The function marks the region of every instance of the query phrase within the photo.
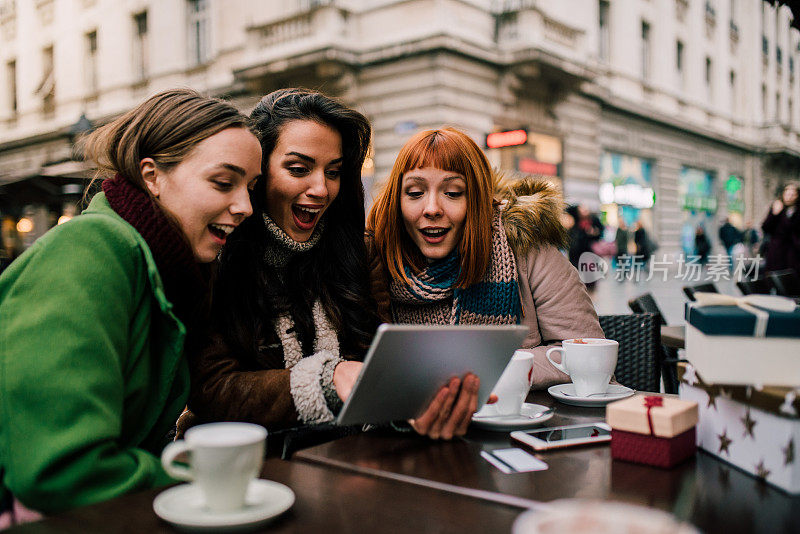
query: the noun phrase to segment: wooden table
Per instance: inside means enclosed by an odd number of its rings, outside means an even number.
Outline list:
[[[480,457],[480,450],[512,446],[507,433],[471,432],[462,440],[434,443],[409,435],[369,433],[353,436],[298,452],[295,459],[342,470],[449,492],[510,504],[516,499],[538,502],[574,497],[622,501],[666,510],[708,532],[796,532],[800,521],[800,497],[792,497],[768,486],[707,454],[699,451],[696,458],[670,470],[611,460],[608,445],[547,451],[536,455],[550,466],[546,471],[527,473],[504,474]],[[557,415],[544,426],[604,420],[604,408],[579,408],[557,403],[544,392],[529,395],[528,401],[555,406]]]
[[[439,533],[510,532],[511,525],[521,511],[515,507],[505,506],[436,490],[302,463],[271,459],[266,461],[262,471],[262,477],[283,483],[292,488],[296,495],[296,502],[290,510],[262,530],[277,533],[322,533],[327,534],[365,532],[420,533]],[[175,533],[174,529],[159,519],[152,510],[152,501],[162,489],[136,493],[91,506],[80,508],[8,530],[14,534],[36,534],[101,532],[110,534],[135,533]]]
[[[539,455],[550,467],[546,471],[505,475],[479,457],[479,450],[510,446],[507,433],[470,432],[465,439],[434,443],[424,438],[394,433],[369,433],[345,438],[296,453],[291,461],[267,459],[261,477],[284,483],[298,496],[293,508],[263,530],[282,533],[320,532],[327,534],[350,532],[401,533],[480,533],[509,532],[514,520],[524,508],[563,498],[588,498],[623,501],[666,510],[708,532],[796,532],[800,521],[800,497],[791,497],[770,487],[704,453],[674,469],[666,470],[611,460],[608,445],[550,451]],[[151,503],[161,489],[141,492],[53,516],[42,521],[18,527],[8,532],[39,534],[99,532],[110,533],[169,533],[175,531],[155,516]],[[602,420],[604,409],[577,408],[556,403],[544,393],[531,394],[529,401],[556,406],[556,415],[546,426]]]
[[[678,326],[661,326],[660,333],[661,331],[661,340],[662,344],[668,347],[679,349],[685,349],[685,325],[680,325]]]

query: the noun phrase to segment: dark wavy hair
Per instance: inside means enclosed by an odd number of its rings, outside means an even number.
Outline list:
[[[214,320],[233,352],[245,358],[256,358],[261,344],[278,341],[272,326],[278,315],[290,312],[304,355],[312,354],[315,332],[312,307],[315,300],[320,300],[339,336],[341,357],[361,360],[369,345],[378,323],[374,302],[370,294],[364,240],[364,191],[361,179],[361,169],[369,148],[371,129],[368,121],[362,114],[320,93],[303,89],[281,89],[264,96],[250,115],[259,133],[263,152],[262,165],[263,174],[250,194],[254,213],[232,233],[221,255],[213,300]],[[325,228],[319,243],[309,251],[293,257],[284,272],[286,278],[279,280],[277,271],[265,263],[264,259],[268,237],[263,218],[265,211],[267,174],[270,158],[285,124],[298,120],[310,120],[331,127],[341,135],[343,156],[339,193],[325,213]]]

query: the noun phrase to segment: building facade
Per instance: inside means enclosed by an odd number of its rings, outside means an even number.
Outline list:
[[[713,239],[721,217],[759,222],[780,183],[797,176],[800,165],[799,33],[791,27],[791,10],[755,0],[0,0],[0,215],[5,216],[4,237],[22,217],[32,222],[22,241],[31,242],[74,204],[76,187],[91,173],[71,144],[80,133],[109,120],[159,90],[181,85],[230,99],[247,112],[265,92],[284,86],[309,86],[338,97],[366,114],[374,126],[373,154],[362,171],[368,192],[379,186],[404,141],[417,130],[449,125],[465,129],[486,151],[493,164],[504,169],[547,175],[563,189],[566,199],[602,211],[609,225],[643,223],[667,253],[686,250],[695,227],[702,224]]]

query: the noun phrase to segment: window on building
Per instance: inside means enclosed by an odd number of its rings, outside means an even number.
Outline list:
[[[738,111],[738,100],[737,79],[735,71],[731,70],[729,74],[730,93],[731,103],[731,114],[736,115]]]
[[[84,64],[85,86],[87,92],[91,94],[96,93],[98,88],[97,63],[97,55],[98,47],[97,30],[85,33],[85,57]]]
[[[737,20],[738,20],[737,13],[737,5],[736,0],[730,0],[730,16],[729,25],[730,35],[731,39],[738,41],[739,35],[739,30]]]
[[[780,123],[782,118],[781,109],[781,94],[780,92],[776,92],[775,111],[775,116],[776,122]]]
[[[12,114],[15,116],[18,110],[17,89],[17,71],[16,60],[7,61],[6,69],[8,84],[9,108]]]
[[[682,41],[678,40],[676,43],[676,69],[681,87],[685,86],[684,52],[684,45]]]
[[[643,80],[649,80],[651,72],[651,44],[650,25],[646,22],[642,20],[641,27],[641,39],[642,69],[641,73]]]
[[[705,80],[709,97],[713,97],[713,63],[711,58],[707,56],[705,60]]]
[[[148,26],[147,11],[133,15],[134,28],[133,59],[134,76],[137,81],[141,81],[147,78],[149,68],[148,39]]]
[[[47,115],[52,114],[55,110],[55,89],[54,66],[54,56],[53,45],[45,47],[42,51],[42,78],[35,91],[36,95],[42,98],[43,112]]]
[[[787,102],[788,110],[788,115],[787,122],[790,126],[794,124],[793,112],[794,114],[793,105],[793,99],[789,98]]]
[[[191,65],[199,65],[207,62],[210,56],[209,27],[209,15],[208,0],[187,0],[188,6],[188,38],[189,60]]]
[[[766,84],[762,83],[761,90],[762,109],[762,113],[763,121],[766,122],[767,112],[767,104],[768,106],[767,97],[767,91]]]
[[[610,6],[608,0],[599,0],[599,55],[601,59],[606,61],[609,59],[610,51],[610,31],[609,10]]]

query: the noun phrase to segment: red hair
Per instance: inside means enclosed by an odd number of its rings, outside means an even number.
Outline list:
[[[408,280],[404,271],[405,264],[418,271],[424,262],[418,249],[406,232],[400,206],[403,176],[409,171],[429,167],[459,174],[464,178],[466,185],[467,212],[461,239],[458,248],[461,260],[460,274],[456,282],[457,287],[464,288],[480,281],[489,265],[491,250],[491,230],[493,179],[489,163],[478,145],[466,134],[452,127],[420,132],[409,139],[401,149],[391,171],[386,184],[371,208],[366,227],[374,232],[376,249],[392,278]]]

